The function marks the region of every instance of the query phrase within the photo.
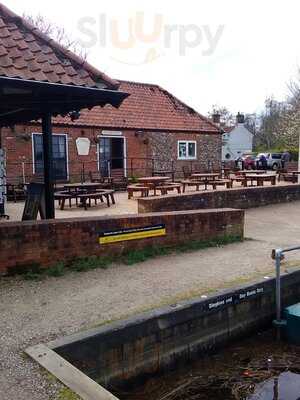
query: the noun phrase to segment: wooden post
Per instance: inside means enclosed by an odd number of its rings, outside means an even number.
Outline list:
[[[54,195],[53,180],[54,176],[53,171],[53,160],[52,137],[52,130],[51,113],[48,112],[43,115],[42,120],[43,142],[43,147],[44,169],[44,176],[45,198],[45,213],[47,219],[51,219],[55,218]]]

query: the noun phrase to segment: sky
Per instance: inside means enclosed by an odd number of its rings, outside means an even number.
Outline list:
[[[158,84],[201,113],[206,114],[211,110],[213,105],[224,106],[234,113],[241,112],[249,113],[260,112],[263,108],[266,97],[273,96],[279,100],[285,99],[288,91],[288,82],[297,76],[297,71],[300,64],[300,26],[299,22],[300,8],[300,0],[187,0],[178,2],[167,0],[129,0],[125,1],[107,0],[64,1],[60,0],[43,1],[33,0],[3,0],[4,4],[18,14],[36,15],[40,14],[56,24],[63,27],[70,36],[80,42],[87,52],[87,58],[90,63],[113,78]]]

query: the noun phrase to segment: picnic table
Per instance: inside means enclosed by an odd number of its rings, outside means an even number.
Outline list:
[[[252,181],[250,182],[256,181],[258,187],[259,186],[264,186],[264,182],[271,182],[272,185],[276,185],[276,174],[246,174],[244,177],[245,181],[244,179],[243,185],[244,187],[248,187],[247,186],[248,181]]]
[[[94,200],[96,205],[98,198],[102,203],[105,197],[107,204],[107,206],[110,207],[110,200],[115,205],[114,194],[114,190],[102,190],[102,183],[92,182],[87,182],[85,183],[78,183],[64,184],[62,187],[63,190],[55,193],[55,199],[58,200],[61,210],[64,210],[65,202],[68,199],[70,209],[72,205],[72,199],[75,199],[76,204],[83,207],[87,210],[87,204],[91,205],[91,200]],[[80,200],[80,204],[78,204],[78,200]]]
[[[242,175],[257,174],[255,175],[262,174],[266,174],[266,171],[264,170],[241,170],[236,172],[237,175]]]
[[[205,179],[209,179],[213,180],[218,178],[220,174],[218,173],[193,173],[192,175],[191,173],[191,178],[197,178],[205,180]]]
[[[78,183],[64,184],[63,188],[65,189],[63,190],[67,190],[70,192],[75,192],[84,191],[89,192],[97,190],[102,188],[102,184],[98,182],[86,182],[84,183]]]
[[[97,204],[97,200],[101,200],[102,204],[105,198],[107,205],[107,207],[110,207],[110,200],[115,205],[114,192],[115,191],[111,190],[101,189],[94,193],[90,192],[77,195],[80,200],[83,207],[86,211],[88,206],[91,207],[91,201],[94,200],[95,204],[96,206]]]
[[[213,181],[217,180],[220,175],[220,173],[194,173],[192,174],[191,175],[191,180],[197,180],[203,182],[205,187],[205,190],[207,190],[207,185],[211,182],[209,181]]]
[[[167,182],[171,180],[172,179],[168,176],[151,176],[149,177],[144,177],[138,178],[138,182],[141,183],[150,189],[153,189],[154,191],[154,195],[156,195],[157,188]]]
[[[300,175],[300,171],[296,170],[290,170],[287,172],[280,172],[279,175],[279,182],[283,176],[284,181],[291,181],[293,183],[297,183],[298,181],[298,175]]]
[[[293,171],[288,172],[295,176],[300,175],[300,171],[295,170],[291,170]]]

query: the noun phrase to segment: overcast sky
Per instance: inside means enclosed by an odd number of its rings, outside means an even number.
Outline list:
[[[287,92],[287,82],[295,75],[299,65],[300,31],[299,17],[300,13],[300,0],[294,0],[197,0],[193,1],[131,0],[124,1],[110,0],[105,1],[95,0],[75,1],[49,0],[45,1],[31,0],[4,0],[4,4],[19,14],[41,14],[57,24],[63,26],[72,36],[87,45],[88,61],[111,77],[159,84],[205,115],[213,104],[226,106],[233,111],[253,112],[261,109],[267,96],[273,95],[282,100]]]

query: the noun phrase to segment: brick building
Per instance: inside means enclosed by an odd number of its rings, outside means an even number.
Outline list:
[[[210,121],[157,85],[124,81],[120,81],[119,90],[131,94],[117,110],[109,105],[88,110],[82,110],[78,119],[73,120],[69,117],[57,117],[53,119],[53,150],[56,179],[61,180],[77,180],[88,176],[90,172],[104,176],[115,175],[136,176],[148,174],[158,171],[176,171],[178,176],[181,173],[184,165],[196,164],[195,168],[204,170],[212,166],[217,167],[221,162],[222,136],[219,128]],[[30,180],[35,175],[42,173],[43,163],[41,125],[37,121],[24,125],[18,125],[2,129],[2,145],[6,151],[8,180]]]

